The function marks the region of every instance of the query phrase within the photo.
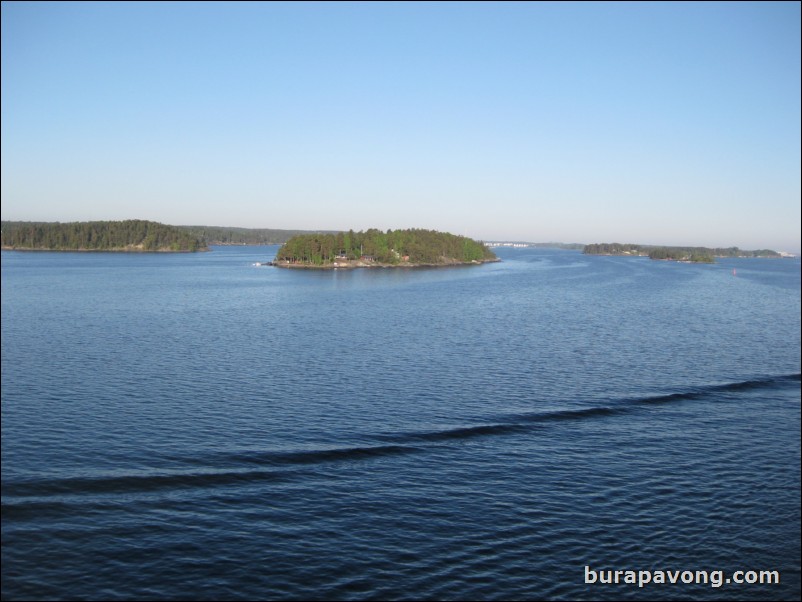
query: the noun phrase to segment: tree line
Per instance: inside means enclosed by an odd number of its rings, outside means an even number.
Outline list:
[[[648,255],[650,259],[659,260],[664,260],[687,261],[694,263],[715,263],[714,257],[710,251],[702,248],[696,248],[688,249],[660,247],[649,251]]]
[[[13,249],[48,250],[125,251],[158,251],[191,252],[208,249],[206,244],[177,227],[144,220],[125,220],[123,221],[102,221],[62,223],[56,222],[2,222],[2,247]]]
[[[369,229],[357,232],[351,230],[334,234],[306,234],[292,237],[277,251],[276,260],[324,265],[339,260],[350,260],[365,259],[383,263],[396,265],[406,262],[414,264],[431,264],[493,260],[497,257],[484,244],[462,236],[422,229],[388,230]]]
[[[246,228],[211,226],[175,226],[208,245],[267,245],[282,244],[294,236],[315,233],[335,233],[335,231],[326,231],[290,230],[259,228]]]
[[[713,262],[715,257],[769,257],[776,258],[782,256],[777,252],[769,249],[751,250],[742,250],[737,247],[721,248],[666,246],[659,246],[613,243],[595,243],[584,246],[583,253],[595,255],[631,255],[648,256],[653,259],[669,259],[698,262]]]

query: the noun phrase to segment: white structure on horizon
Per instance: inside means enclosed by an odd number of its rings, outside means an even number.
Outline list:
[[[510,242],[487,242],[485,246],[492,247],[507,247],[526,248],[530,246],[530,243]]]

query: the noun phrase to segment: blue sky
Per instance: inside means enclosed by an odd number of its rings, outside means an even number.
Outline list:
[[[2,219],[10,220],[71,221],[138,218],[166,223],[298,229],[430,228],[490,240],[683,244],[800,251],[800,3],[232,3],[44,3],[2,2]]]

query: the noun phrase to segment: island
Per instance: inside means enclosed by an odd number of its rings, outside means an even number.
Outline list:
[[[473,265],[499,261],[495,254],[482,243],[463,236],[423,229],[388,230],[369,229],[365,231],[355,232],[351,230],[334,234],[308,234],[294,236],[282,245],[270,265],[284,268],[335,269],[391,267],[423,267]]]
[[[193,252],[209,250],[206,242],[177,227],[144,220],[126,220],[122,221],[100,221],[63,223],[55,222],[22,222],[2,221],[2,235],[0,241],[4,250],[54,251],[152,252]]]
[[[664,260],[688,263],[714,263],[716,257],[736,257],[740,258],[753,257],[759,257],[780,258],[784,255],[775,251],[766,249],[750,251],[742,250],[737,247],[723,248],[691,247],[657,246],[614,243],[598,243],[586,245],[583,250],[583,254],[594,255],[636,256],[646,256],[654,260]]]

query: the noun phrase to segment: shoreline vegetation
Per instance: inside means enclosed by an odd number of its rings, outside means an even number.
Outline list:
[[[176,227],[146,220],[126,220],[120,221],[68,222],[17,222],[3,221],[0,237],[0,245],[4,250],[31,251],[110,252],[196,252],[209,250],[207,243]]]
[[[282,245],[294,236],[308,234],[337,234],[336,230],[321,231],[313,230],[291,230],[256,228],[222,227],[215,226],[175,226],[209,245],[221,246],[272,245]]]
[[[277,255],[276,261],[267,263],[280,267],[309,268],[402,267],[429,267],[472,264],[499,261],[491,249],[498,247],[550,247],[577,250],[589,255],[632,256],[687,263],[714,263],[716,258],[794,258],[793,254],[766,249],[742,250],[737,247],[719,248],[666,246],[612,243],[597,243],[593,244],[480,242],[446,233],[416,229],[381,232],[375,229],[357,233],[320,230],[292,230],[211,226],[173,226],[145,220],[66,222],[40,222],[2,221],[0,246],[3,250],[24,251],[114,252],[150,252],[165,253],[209,251],[211,246],[282,245],[280,255],[288,244],[309,244],[308,248],[287,256]],[[363,238],[367,241],[357,255],[355,244]],[[352,246],[346,248],[346,238]],[[420,250],[430,244],[430,250]]]
[[[674,261],[686,263],[715,263],[715,258],[780,258],[785,255],[772,250],[764,249],[751,251],[747,250],[742,250],[737,247],[723,248],[658,246],[614,243],[597,243],[586,245],[582,252],[589,255],[626,256],[647,257],[653,260]]]
[[[293,236],[277,252],[274,261],[266,264],[281,268],[300,269],[406,268],[474,265],[500,261],[486,245],[466,237],[424,229],[389,230],[385,232],[375,229],[357,232],[351,231],[332,234],[309,234]]]

